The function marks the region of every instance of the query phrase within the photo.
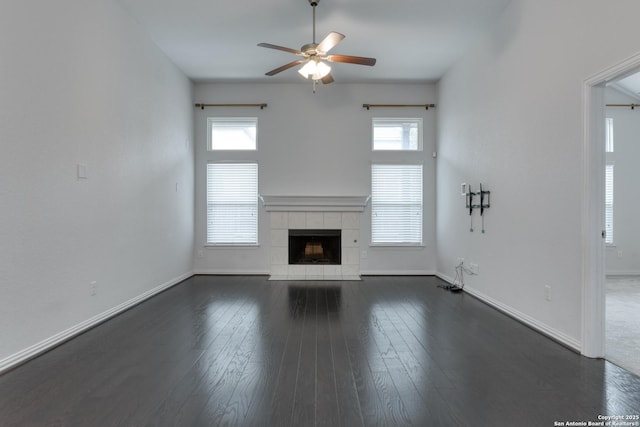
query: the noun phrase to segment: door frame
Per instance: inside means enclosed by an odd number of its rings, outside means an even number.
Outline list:
[[[594,75],[583,82],[583,121],[584,125],[583,146],[583,242],[583,286],[582,309],[582,354],[587,357],[598,358],[605,358],[605,328],[606,324],[605,307],[605,245],[602,233],[604,226],[604,189],[605,155],[604,144],[605,132],[604,128],[605,110],[604,92],[606,83],[631,73],[640,67],[640,53],[633,56]]]

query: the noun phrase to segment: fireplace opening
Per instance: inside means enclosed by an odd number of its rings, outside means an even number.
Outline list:
[[[341,230],[289,229],[289,264],[310,264],[341,265]]]

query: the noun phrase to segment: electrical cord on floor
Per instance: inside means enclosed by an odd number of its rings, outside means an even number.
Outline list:
[[[464,287],[464,273],[471,275],[475,275],[475,273],[468,269],[464,265],[462,260],[454,267],[456,274],[453,283],[448,285],[441,285],[437,286],[455,293],[459,293],[463,291]]]

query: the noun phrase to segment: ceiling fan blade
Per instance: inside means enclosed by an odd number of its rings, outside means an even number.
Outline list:
[[[258,46],[273,49],[279,50],[295,54],[304,56],[304,53],[298,50],[280,46],[267,43],[259,43]]]
[[[331,73],[330,73],[325,76],[326,77],[321,78],[321,82],[324,84],[329,84],[333,82],[334,82],[334,80]]]
[[[335,32],[330,32],[318,45],[316,48],[316,51],[326,53],[338,44],[342,40],[346,37],[343,34]]]
[[[376,59],[374,58],[361,57],[344,55],[327,55],[326,60],[333,62],[338,62],[354,64],[372,66],[376,64]]]
[[[270,76],[272,76],[295,66],[299,64],[303,63],[307,61],[306,59],[301,59],[289,63],[265,73],[265,75]]]

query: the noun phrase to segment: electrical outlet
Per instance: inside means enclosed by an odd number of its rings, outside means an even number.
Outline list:
[[[95,296],[97,292],[97,287],[96,289],[97,282],[95,281],[91,281],[89,287],[90,294],[91,296]]]
[[[88,179],[87,166],[86,164],[79,164],[81,163],[77,164],[77,179]]]
[[[472,263],[470,265],[470,269],[471,273],[475,275],[479,274],[479,268],[478,264]]]
[[[362,250],[361,253],[361,259],[366,259],[368,255],[367,251],[366,250]]]
[[[545,285],[545,298],[547,301],[551,301],[551,286],[547,285]]]
[[[199,257],[197,258],[202,258],[204,257],[204,253],[203,250],[198,250],[197,256]]]
[[[623,258],[623,252],[622,250],[618,250],[617,253],[617,257],[619,258]]]

